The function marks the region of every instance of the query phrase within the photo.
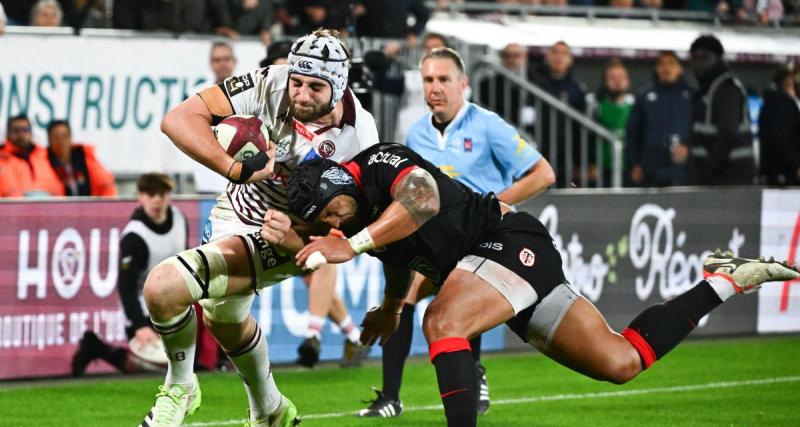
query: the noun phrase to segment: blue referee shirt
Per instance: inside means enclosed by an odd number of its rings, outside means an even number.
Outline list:
[[[409,128],[406,139],[406,145],[437,166],[446,174],[480,193],[499,193],[511,186],[514,180],[521,177],[542,157],[540,153],[521,138],[517,131],[495,113],[467,101],[444,131],[444,136],[432,125],[432,113],[426,114]]]

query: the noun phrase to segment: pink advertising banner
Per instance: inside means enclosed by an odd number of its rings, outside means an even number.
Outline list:
[[[106,341],[116,345],[124,345],[127,341],[124,316],[116,289],[120,235],[137,203],[132,201],[82,201],[74,202],[27,201],[0,204],[0,214],[4,225],[0,230],[0,379],[69,375],[72,356],[84,331],[93,330]],[[174,202],[189,218],[190,242],[198,242],[199,203],[195,201]],[[94,371],[111,369],[106,365],[95,363],[89,369]]]

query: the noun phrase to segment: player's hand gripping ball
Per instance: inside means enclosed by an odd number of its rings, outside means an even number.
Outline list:
[[[233,158],[238,161],[243,161],[261,152],[268,152],[269,132],[266,126],[258,117],[246,115],[233,115],[226,118],[219,124],[213,128],[213,132],[221,147]]]

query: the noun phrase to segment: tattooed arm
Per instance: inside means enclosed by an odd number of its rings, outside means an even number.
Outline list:
[[[376,221],[367,227],[376,247],[383,246],[402,239],[412,234],[431,218],[439,212],[440,202],[438,187],[434,178],[430,173],[421,168],[415,168],[399,180],[395,185],[392,192],[393,201]]]

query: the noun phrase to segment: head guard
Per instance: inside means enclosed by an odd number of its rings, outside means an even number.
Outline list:
[[[336,196],[342,194],[351,196],[358,200],[361,193],[353,177],[344,167],[333,161],[322,158],[318,158],[299,165],[292,173],[288,180],[288,202],[291,213],[308,222],[314,221],[322,210]]]
[[[318,31],[298,39],[292,46],[288,58],[290,73],[294,73],[307,76],[320,78],[328,82],[332,89],[330,106],[332,109],[343,96],[348,82],[349,57],[348,52],[339,39],[331,35],[322,35]]]

